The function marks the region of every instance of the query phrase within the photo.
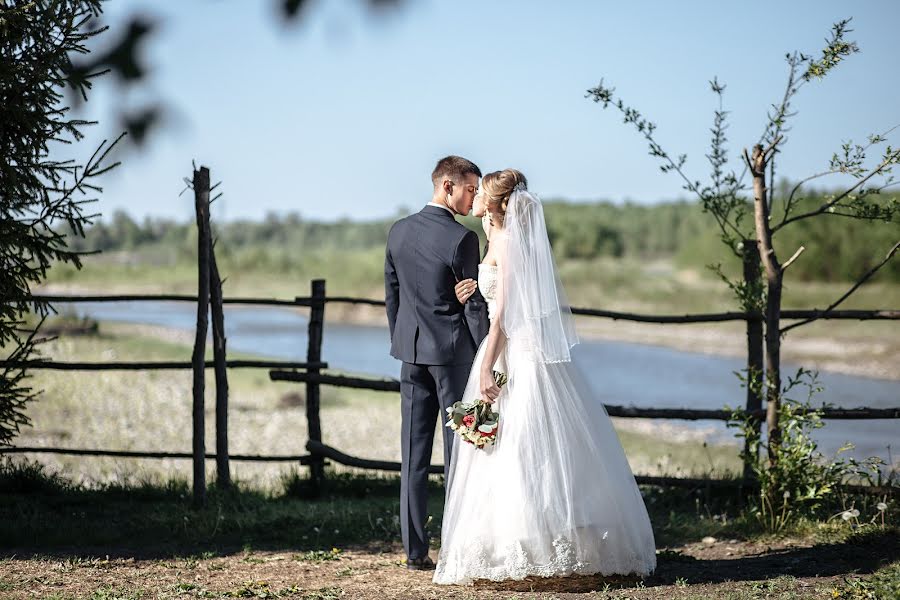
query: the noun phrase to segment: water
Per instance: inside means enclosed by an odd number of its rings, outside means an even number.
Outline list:
[[[710,409],[744,405],[745,392],[734,372],[744,368],[746,359],[687,352],[658,346],[608,341],[586,341],[575,347],[574,358],[593,389],[605,403],[644,407]],[[301,361],[306,359],[307,336],[306,311],[282,307],[225,307],[225,319],[229,350],[286,360]],[[399,378],[400,363],[389,356],[389,335],[386,327],[326,323],[322,356],[332,369],[382,377]],[[189,303],[167,302],[57,303],[57,310],[88,315],[97,320],[151,324],[192,331],[196,322],[196,306]],[[878,456],[888,460],[890,446],[895,463],[900,445],[900,424],[895,420],[861,420],[857,421],[829,421],[826,427],[816,432],[822,451],[829,457],[846,441],[852,441],[857,447],[847,455],[859,458]],[[900,382],[824,372],[818,376],[825,389],[816,399],[846,408],[861,407],[883,408],[900,406]],[[734,435],[721,421],[670,421],[673,425],[706,431],[712,443],[729,439]],[[785,364],[786,373],[796,369],[795,365]]]

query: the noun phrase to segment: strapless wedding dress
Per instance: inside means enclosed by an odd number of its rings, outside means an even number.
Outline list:
[[[656,567],[655,543],[646,508],[611,422],[601,402],[592,394],[572,362],[546,364],[536,361],[527,341],[510,338],[494,369],[506,372],[509,379],[497,401],[501,421],[496,443],[480,450],[455,437],[442,528],[440,553],[433,581],[442,584],[468,584],[477,579],[501,580],[581,574],[650,574]],[[488,304],[489,318],[496,318],[497,266],[479,265],[478,285]],[[479,397],[480,367],[486,347],[484,342],[476,355],[463,401]]]

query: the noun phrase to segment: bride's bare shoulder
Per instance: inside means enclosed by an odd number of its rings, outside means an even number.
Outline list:
[[[502,232],[502,230],[495,230],[489,240],[488,251],[482,262],[484,264],[496,267],[500,266],[506,246],[506,237]]]

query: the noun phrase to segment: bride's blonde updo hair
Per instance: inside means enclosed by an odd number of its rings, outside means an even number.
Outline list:
[[[527,180],[521,172],[515,169],[503,169],[505,170],[488,173],[482,179],[481,186],[487,204],[495,214],[499,215],[501,222],[505,217],[510,197],[516,186],[520,185],[527,190]]]

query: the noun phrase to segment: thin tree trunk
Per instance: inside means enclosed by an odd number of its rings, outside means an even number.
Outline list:
[[[317,279],[311,281],[311,295],[313,302],[311,307],[308,328],[308,339],[307,362],[311,363],[320,362],[323,336],[326,284],[325,280]],[[322,438],[320,418],[320,383],[313,378],[319,374],[319,369],[309,368],[308,372],[311,377],[306,384],[306,403],[308,426],[308,440],[313,444],[322,442]],[[317,495],[321,490],[321,486],[324,481],[324,460],[322,455],[312,452],[313,456],[310,465],[312,492]]]
[[[755,225],[760,256],[765,270],[767,297],[765,313],[767,430],[770,465],[775,463],[780,442],[780,430],[778,420],[780,404],[781,379],[780,374],[780,317],[783,273],[782,268],[777,259],[772,243],[772,234],[769,220],[770,216],[766,183],[766,157],[761,145],[756,145],[750,162],[753,179]]]
[[[210,288],[213,335],[213,345],[215,369],[216,399],[216,450],[217,484],[221,489],[231,486],[228,444],[228,383],[226,365],[226,340],[224,322],[222,284],[216,261],[213,244],[210,244],[210,271],[211,281]]]
[[[196,507],[202,506],[206,503],[204,398],[205,392],[205,352],[208,324],[209,292],[209,249],[210,245],[209,224],[209,198],[210,180],[209,169],[201,166],[200,170],[195,170],[193,176],[193,184],[195,196],[195,208],[198,230],[198,286],[196,334],[192,359],[193,371],[193,500]]]
[[[747,387],[745,411],[750,414],[762,409],[762,391],[764,351],[763,346],[763,325],[761,321],[748,320],[746,328],[748,357],[746,383]],[[745,239],[743,243],[743,272],[745,284],[749,289],[755,289],[760,278],[759,261],[759,251],[755,240]],[[753,476],[752,466],[758,460],[758,456],[749,457],[744,466],[744,480],[750,480]],[[753,425],[756,436],[760,435],[761,419],[753,417]],[[749,455],[751,439],[746,439],[745,444],[745,455]],[[744,309],[749,310],[750,306]]]
[[[781,401],[780,352],[780,309],[782,286],[782,273],[780,269],[772,276],[767,275],[768,287],[766,314],[766,329],[765,333],[766,349],[767,420],[766,418],[770,465],[777,461],[777,454],[781,441],[781,435],[778,415]]]

